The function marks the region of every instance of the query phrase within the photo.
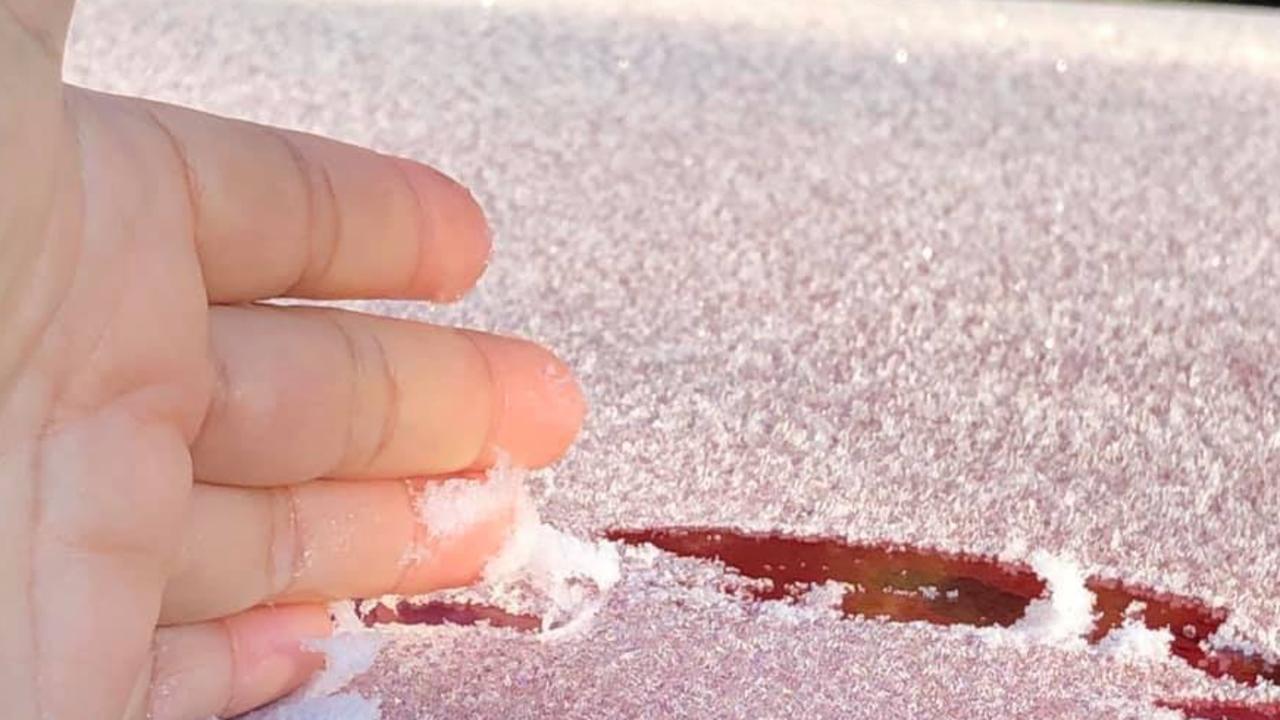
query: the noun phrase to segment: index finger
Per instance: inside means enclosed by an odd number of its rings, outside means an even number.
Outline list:
[[[151,138],[174,157],[175,182],[184,183],[189,197],[193,234],[210,303],[235,303],[279,297],[324,299],[401,298],[447,301],[456,299],[472,287],[486,266],[490,248],[489,230],[481,208],[466,188],[426,165],[312,135],[234,120],[154,102],[85,91],[89,107],[105,105],[139,115],[153,130]]]

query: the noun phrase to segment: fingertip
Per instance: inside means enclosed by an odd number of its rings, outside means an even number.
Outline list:
[[[442,303],[454,302],[464,296],[476,283],[486,269],[492,249],[491,233],[483,210],[473,194],[465,187],[433,168],[410,160],[394,158],[417,197],[423,215],[422,248],[410,291],[410,295]]]
[[[220,620],[161,627],[156,632],[147,717],[153,720],[191,720],[197,718],[233,716],[274,701],[299,687],[326,663],[323,655],[308,648],[308,642],[330,636],[333,627],[327,609],[319,605],[284,605],[254,608]]]
[[[325,655],[309,647],[308,641],[323,639],[332,634],[332,622],[326,609],[318,605],[292,605],[256,608],[225,619],[225,625],[232,645],[233,661],[230,698],[224,714],[236,715],[281,697],[299,687],[326,664]]]
[[[569,367],[547,349],[528,341],[481,333],[470,333],[477,346],[486,357],[493,377],[494,407],[488,441],[475,465],[482,468],[492,465],[500,453],[508,453],[513,464],[524,467],[542,467],[554,462],[566,452],[581,429],[588,408],[582,390]]]
[[[447,480],[427,479],[411,481],[416,498],[414,510],[423,536],[407,557],[410,561],[393,592],[400,594],[414,594],[470,585],[480,579],[488,563],[501,549],[509,537],[514,524],[521,491],[519,486],[482,477],[457,477]]]

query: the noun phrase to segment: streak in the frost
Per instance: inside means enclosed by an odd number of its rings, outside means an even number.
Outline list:
[[[923,621],[941,625],[1010,626],[1022,617],[1028,605],[1045,592],[1044,582],[1027,566],[976,556],[940,552],[894,544],[852,544],[830,539],[789,537],[711,528],[671,528],[667,529],[619,529],[607,533],[608,538],[630,544],[647,543],[680,556],[719,561],[744,577],[768,581],[745,590],[756,600],[780,600],[797,597],[818,584],[834,581],[846,586],[841,608],[845,615],[904,622]],[[1089,641],[1096,643],[1130,617],[1153,629],[1168,628],[1173,636],[1171,653],[1209,676],[1230,678],[1244,684],[1280,683],[1280,667],[1275,660],[1247,652],[1213,647],[1208,640],[1227,618],[1227,612],[1194,598],[1162,593],[1112,580],[1093,578],[1086,585],[1096,596],[1097,621]],[[1222,720],[1280,720],[1276,706],[1230,706],[1191,703],[1176,706],[1195,717]]]

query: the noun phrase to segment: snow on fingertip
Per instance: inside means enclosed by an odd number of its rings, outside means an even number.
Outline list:
[[[483,479],[467,478],[456,478],[437,483],[430,483],[424,488],[418,501],[419,518],[428,537],[433,539],[455,537],[506,512],[523,486],[525,471],[507,467],[505,461]]]

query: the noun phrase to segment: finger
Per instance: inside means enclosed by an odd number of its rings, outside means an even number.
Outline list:
[[[9,387],[13,373],[32,352],[70,279],[56,269],[71,266],[80,250],[71,239],[78,222],[76,189],[80,182],[78,161],[69,147],[75,143],[66,116],[60,75],[63,37],[71,6],[70,0],[0,0],[0,113],[0,239],[0,307],[6,308],[4,347],[0,352],[0,387]]]
[[[174,157],[174,184],[186,184],[190,198],[194,237],[210,302],[229,303],[284,296],[339,299],[373,297],[419,298],[444,301],[456,299],[473,286],[485,267],[490,249],[489,231],[481,209],[467,190],[444,175],[424,165],[310,135],[256,125],[153,102],[89,93],[94,101],[126,106],[152,123],[154,142],[164,144]]]
[[[315,604],[252,609],[220,620],[158,629],[155,638],[153,677],[147,717],[151,720],[201,720],[212,717],[231,717],[268,703],[294,690],[324,665],[323,655],[306,649],[307,641],[327,637],[331,631],[331,622],[324,607]]]
[[[469,501],[438,509],[459,487],[437,483],[393,481],[317,481],[280,489],[241,488],[196,484],[180,566],[166,586],[161,609],[161,623],[189,622],[220,616],[265,603],[380,596],[388,593],[415,594],[474,583],[487,561],[504,543],[514,517],[519,490],[514,484],[456,480],[472,491]]]
[[[466,468],[487,466],[500,448],[518,465],[529,467],[547,464],[564,452],[580,427],[586,404],[566,366],[544,349],[524,341],[330,309],[263,307],[215,307],[211,313],[212,348],[220,368],[220,385],[193,450],[196,477],[209,482],[243,485],[285,484],[318,477],[387,478],[451,473]]]
[[[51,69],[60,70],[66,36],[74,3],[73,0],[0,0],[0,57],[20,62],[26,54],[37,57]],[[8,69],[19,69],[0,64],[0,76]],[[10,53],[14,53],[17,57],[5,57]]]

